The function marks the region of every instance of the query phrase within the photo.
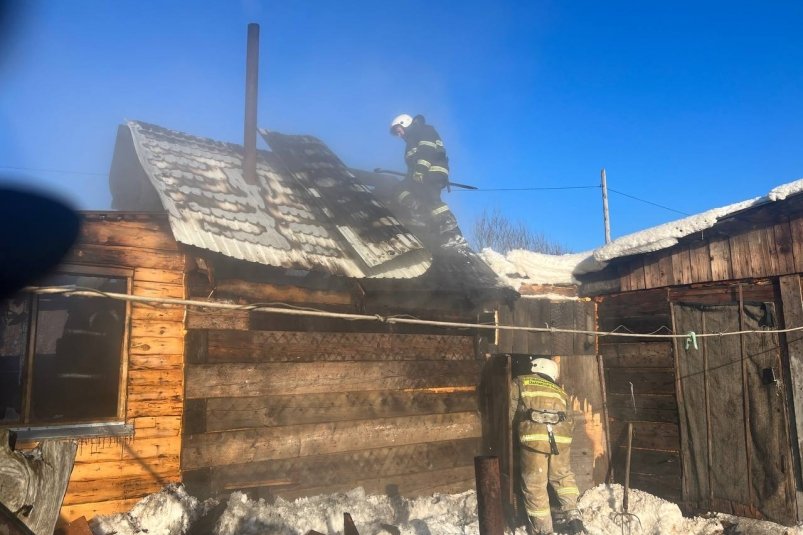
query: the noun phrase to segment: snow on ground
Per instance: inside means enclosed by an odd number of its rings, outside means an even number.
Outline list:
[[[360,535],[478,535],[477,502],[474,490],[452,495],[439,494],[410,500],[400,497],[367,495],[361,487],[345,493],[308,497],[290,501],[278,499],[273,504],[251,499],[239,492],[232,493],[222,514],[205,533],[217,535],[303,535],[312,529],[327,535],[343,534],[343,513],[350,513]],[[629,495],[629,512],[639,518],[626,525],[623,533],[633,535],[710,535],[723,533],[753,535],[803,535],[803,527],[788,528],[777,524],[718,514],[707,517],[684,518],[677,505],[632,488]],[[193,529],[192,524],[218,503],[212,500],[202,503],[187,494],[181,485],[170,485],[158,493],[144,498],[128,513],[95,518],[90,523],[94,535],[184,535]],[[621,520],[623,487],[619,485],[600,485],[583,493],[578,505],[589,535],[623,534]],[[525,531],[521,528],[515,532],[522,535]]]

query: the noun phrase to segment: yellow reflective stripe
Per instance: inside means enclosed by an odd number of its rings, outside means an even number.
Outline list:
[[[449,209],[447,205],[442,205],[431,212],[433,216],[438,215],[442,213],[447,212]]]
[[[520,436],[520,441],[525,442],[535,442],[539,441],[544,442],[549,442],[549,438],[548,434],[542,434],[539,433],[535,434],[528,434]],[[555,442],[563,444],[570,444],[572,441],[572,437],[568,436],[554,435]]]
[[[424,140],[420,140],[422,141],[419,141],[418,146],[426,146],[434,148],[437,148],[437,142],[433,142]]]
[[[411,194],[410,192],[405,190],[400,193],[397,198],[398,198],[399,201],[401,201],[405,198]]]
[[[542,509],[536,509],[534,510],[526,509],[528,516],[541,518],[546,517],[551,515],[551,511],[550,508],[546,508]]]
[[[538,386],[550,389],[565,394],[565,392],[558,386],[550,382],[540,378],[536,377],[523,377],[522,382],[523,386]]]
[[[426,160],[420,159],[417,161],[417,165],[421,165],[429,169],[430,168],[432,164]]]
[[[439,139],[435,141],[435,145],[438,147],[444,147],[443,141]]]
[[[432,165],[429,170],[431,171],[429,172],[438,172],[446,174],[448,174],[449,170],[441,166]]]
[[[557,490],[557,494],[558,496],[569,495],[579,495],[579,489],[576,487],[564,487]]]
[[[406,152],[406,157],[408,157],[408,158],[412,156],[417,152],[417,148],[415,147],[414,147],[413,148]]]
[[[538,397],[551,398],[558,399],[562,401],[566,404],[565,397],[561,394],[553,392],[533,391],[525,391],[520,394],[524,398],[533,398]]]

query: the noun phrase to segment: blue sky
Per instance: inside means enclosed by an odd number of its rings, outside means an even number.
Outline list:
[[[573,0],[503,2],[431,1],[233,1],[229,2],[83,1],[15,1],[0,43],[0,176],[59,194],[81,209],[107,209],[111,202],[106,180],[118,123],[132,118],[201,136],[241,143],[242,135],[246,27],[250,21],[261,24],[259,125],[287,133],[308,133],[323,139],[349,166],[403,169],[401,142],[387,135],[388,121],[398,113],[424,114],[440,131],[450,155],[453,180],[487,188],[598,186],[600,168],[607,168],[609,187],[689,214],[767,193],[773,187],[803,176],[803,2],[608,2]],[[600,189],[443,194],[467,232],[481,211],[497,209],[577,252],[599,246],[604,241]],[[616,237],[677,218],[680,214],[610,193],[612,235]]]

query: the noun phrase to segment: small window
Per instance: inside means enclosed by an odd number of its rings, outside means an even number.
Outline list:
[[[49,425],[113,420],[122,415],[120,390],[125,338],[127,306],[125,302],[109,298],[68,296],[56,294],[46,295],[21,294],[15,298],[0,302],[0,424]],[[42,286],[73,286],[117,293],[128,293],[128,277],[118,275],[81,273],[77,274],[58,274],[41,283]]]

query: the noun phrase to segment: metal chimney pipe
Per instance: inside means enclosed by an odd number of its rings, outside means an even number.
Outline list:
[[[256,150],[257,116],[258,72],[259,48],[259,25],[255,23],[248,23],[247,42],[245,108],[244,129],[244,149],[243,170],[244,178],[247,184],[257,185],[256,170]]]

